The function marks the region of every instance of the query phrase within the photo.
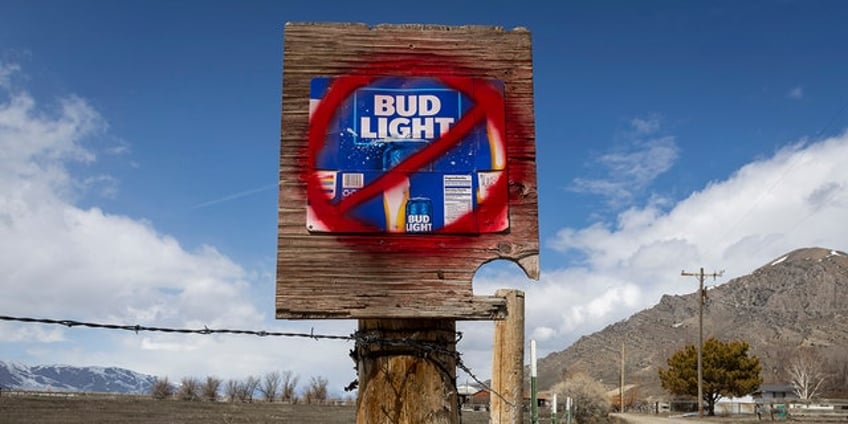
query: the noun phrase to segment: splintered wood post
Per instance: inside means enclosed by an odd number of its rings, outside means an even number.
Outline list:
[[[524,317],[525,309],[524,305],[525,295],[523,291],[503,289],[496,291],[495,296],[506,298],[507,319],[495,322],[492,382],[493,393],[490,394],[490,421],[494,424],[518,424],[523,422],[522,403],[523,399],[524,363]]]
[[[367,343],[358,342],[355,353],[358,367],[359,389],[357,401],[357,424],[375,424],[379,423],[406,424],[432,423],[439,424],[459,424],[458,394],[456,390],[455,321],[448,319],[368,319],[359,321],[359,337],[374,341]]]

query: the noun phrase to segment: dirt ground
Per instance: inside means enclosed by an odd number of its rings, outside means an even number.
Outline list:
[[[91,397],[87,396],[0,396],[0,424],[60,424],[118,423],[137,424],[159,423],[166,424],[199,424],[203,423],[240,424],[289,423],[346,424],[355,422],[355,406],[311,405],[290,405],[279,403],[256,402],[252,404],[220,402],[189,402],[174,400],[154,400],[148,397],[116,396]],[[462,411],[461,422],[467,424],[488,424],[488,412]]]

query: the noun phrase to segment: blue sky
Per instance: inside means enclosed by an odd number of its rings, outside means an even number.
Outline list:
[[[795,248],[817,246],[846,250],[848,127],[848,62],[844,54],[846,4],[837,1],[453,2],[367,1],[211,2],[4,1],[0,18],[0,269],[0,314],[162,325],[267,328],[348,334],[353,322],[294,322],[273,320],[283,23],[315,21],[382,23],[478,24],[528,28],[532,32],[543,273],[540,283],[529,283],[509,263],[486,266],[475,280],[475,292],[485,294],[506,286],[527,289],[528,335],[537,339],[543,355],[659,301],[661,294],[692,292],[696,283],[679,277],[680,269],[727,269],[727,279],[742,275]],[[354,378],[345,343],[213,337],[182,338],[154,335],[124,335],[2,323],[0,359],[25,362],[118,365],[157,375],[217,375],[238,378],[275,369],[292,369],[306,381],[310,375],[327,375],[336,392]],[[459,349],[477,375],[489,376],[491,324],[462,324],[466,337]],[[319,352],[307,359],[297,353],[304,343]]]

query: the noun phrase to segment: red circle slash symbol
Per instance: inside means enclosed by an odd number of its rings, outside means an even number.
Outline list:
[[[354,75],[335,78],[328,91],[312,113],[310,118],[308,143],[309,169],[305,175],[308,201],[314,215],[330,232],[347,233],[371,233],[381,231],[372,224],[348,215],[351,210],[369,199],[376,197],[400,184],[411,174],[444,155],[455,146],[481,122],[486,120],[489,131],[495,132],[495,141],[502,144],[499,148],[505,153],[504,102],[501,93],[486,80],[461,77],[440,76],[436,78],[447,87],[462,93],[472,100],[473,106],[445,133],[363,187],[337,202],[328,196],[322,187],[319,175],[315,170],[318,154],[324,146],[327,131],[340,106],[358,89],[374,82],[379,77]],[[479,207],[452,223],[436,231],[440,233],[468,233],[470,228],[475,228],[474,222],[489,222],[504,217],[507,206],[506,172],[501,172],[497,180],[488,190],[489,195]]]

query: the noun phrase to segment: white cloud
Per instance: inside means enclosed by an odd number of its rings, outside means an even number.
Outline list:
[[[674,205],[633,207],[619,213],[615,222],[602,222],[583,228],[563,228],[546,244],[551,248],[584,258],[579,264],[562,267],[545,267],[540,282],[530,282],[515,269],[481,274],[475,281],[475,294],[489,294],[500,288],[514,288],[525,291],[527,337],[537,337],[541,356],[569,345],[582,335],[589,334],[658,302],[663,294],[692,293],[697,287],[697,280],[679,275],[681,270],[696,271],[702,266],[708,271],[726,270],[725,277],[718,280],[719,284],[748,273],[794,249],[815,246],[848,251],[848,228],[845,224],[848,209],[848,132],[816,143],[789,145],[768,158],[750,163],[724,180],[715,181]],[[491,328],[486,324],[464,324],[464,330],[475,336],[466,339],[467,358],[476,370],[491,370],[491,355],[486,349],[491,342]],[[542,257],[543,266],[555,263],[556,258]]]
[[[172,236],[158,232],[153,224],[137,218],[110,213],[99,208],[82,208],[73,204],[81,190],[99,190],[104,195],[115,194],[119,182],[108,174],[82,178],[69,172],[69,162],[93,162],[99,158],[92,139],[107,134],[107,121],[81,97],[58,98],[54,107],[41,106],[29,92],[11,83],[19,67],[0,63],[0,275],[0,314],[110,323],[189,328],[263,329],[271,317],[271,293],[266,299],[268,312],[261,311],[251,296],[253,285],[273,286],[267,274],[249,271],[208,245],[189,250]],[[1,323],[0,332],[5,354],[15,353],[33,363],[65,363],[83,365],[114,365],[173,378],[213,374],[231,379],[281,369],[296,370],[304,381],[313,375],[331,377],[331,390],[338,390],[351,380],[353,364],[347,354],[350,344],[241,336],[193,336],[153,333],[136,334],[101,330],[68,329],[35,324]],[[325,322],[316,326],[315,333],[351,334],[350,323]],[[116,146],[104,146],[102,153],[128,154],[130,145],[122,141]],[[289,323],[284,331],[309,333],[311,323]]]
[[[119,180],[109,175],[101,174],[86,177],[82,179],[78,185],[81,191],[94,191],[102,197],[109,198],[115,198],[118,192]]]
[[[616,208],[631,204],[635,198],[643,193],[656,178],[671,169],[680,154],[673,136],[655,136],[647,139],[643,138],[657,133],[661,125],[659,118],[654,117],[647,119],[635,118],[630,121],[631,130],[627,137],[632,139],[628,145],[618,147],[593,159],[591,166],[604,175],[597,177],[575,178],[568,189],[575,192],[603,196],[609,205]]]
[[[8,88],[11,83],[11,77],[16,73],[20,71],[19,65],[15,64],[4,63],[0,63],[0,88]]]
[[[36,341],[39,343],[52,343],[66,340],[63,330],[59,328],[48,328],[30,325],[22,326],[6,322],[0,322],[0,341],[9,343],[14,342]]]
[[[635,118],[630,121],[631,126],[636,134],[649,134],[657,132],[660,128],[661,124],[659,118],[655,117],[645,119],[641,118]]]
[[[803,87],[799,86],[793,88],[786,94],[787,98],[794,100],[800,100],[804,98],[804,92]]]

